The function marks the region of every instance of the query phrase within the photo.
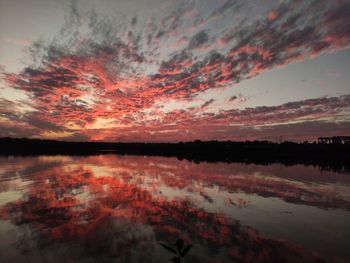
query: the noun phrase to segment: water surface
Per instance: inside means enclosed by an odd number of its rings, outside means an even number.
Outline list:
[[[179,237],[194,246],[183,262],[350,262],[350,174],[323,171],[316,167],[299,165],[289,166],[274,164],[268,166],[236,163],[195,163],[174,158],[133,156],[122,156],[110,154],[86,157],[66,156],[0,157],[0,262],[171,262],[172,254],[160,246],[159,242],[173,243]]]

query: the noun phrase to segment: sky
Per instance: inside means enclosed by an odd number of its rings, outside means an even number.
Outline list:
[[[350,135],[350,0],[292,0],[217,0],[71,0],[0,0],[0,137],[20,137],[54,139],[73,141],[169,142],[197,140],[226,140],[315,141],[319,136]]]

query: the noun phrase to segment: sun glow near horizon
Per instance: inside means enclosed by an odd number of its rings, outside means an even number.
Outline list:
[[[1,0],[0,64],[0,136],[59,139],[76,141],[91,140],[114,141],[165,141],[274,139],[282,136],[287,139],[296,141],[313,140],[319,136],[346,134],[350,129],[350,102],[349,77],[350,60],[349,1],[330,2],[314,1],[267,1],[263,6],[245,1],[191,1],[153,0],[148,3],[141,1],[120,1],[116,2],[100,1],[61,1],[52,3],[40,0],[26,2]],[[48,19],[53,10],[57,11]]]

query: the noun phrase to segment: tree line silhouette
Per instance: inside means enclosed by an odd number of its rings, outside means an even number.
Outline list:
[[[281,143],[276,143],[268,141],[247,141],[243,142],[231,141],[196,141],[172,143],[144,143],[76,142],[20,138],[10,138],[0,138],[0,155],[18,155],[57,154],[84,155],[113,153],[139,155],[149,155],[173,157],[180,159],[185,159],[196,162],[206,161],[209,162],[238,162],[262,164],[267,164],[277,162],[288,165],[296,164],[300,163],[320,166],[323,169],[338,171],[350,170],[350,143],[344,144],[308,143],[309,142],[299,143],[286,141]]]

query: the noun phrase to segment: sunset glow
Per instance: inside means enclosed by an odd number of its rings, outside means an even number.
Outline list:
[[[0,0],[1,29],[0,37],[0,136],[59,139],[78,141],[90,140],[107,141],[148,141],[231,140],[278,140],[282,135],[284,139],[297,141],[314,140],[319,136],[344,135],[350,130],[350,77],[348,70],[350,66],[350,1],[265,1],[258,5],[251,1],[186,1],[164,0],[140,1],[12,1]]]

